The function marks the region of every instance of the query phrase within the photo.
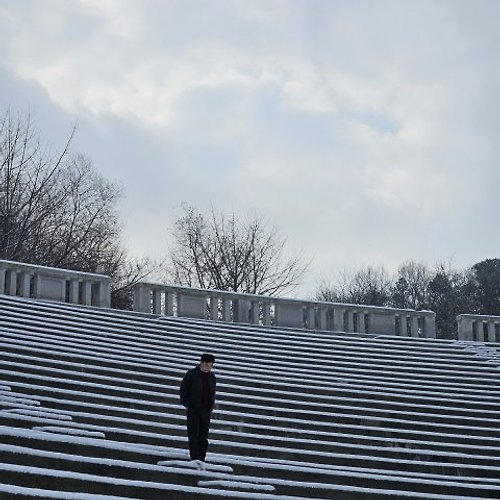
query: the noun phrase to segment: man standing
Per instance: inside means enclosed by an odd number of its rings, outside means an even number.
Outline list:
[[[181,383],[180,390],[180,396],[181,402],[187,411],[187,430],[189,446],[190,459],[195,462],[197,468],[203,469],[205,465],[205,459],[208,447],[208,438],[211,415],[214,407],[216,386],[216,378],[212,371],[213,366],[215,359],[212,354],[202,354],[200,364],[194,368],[187,371]]]

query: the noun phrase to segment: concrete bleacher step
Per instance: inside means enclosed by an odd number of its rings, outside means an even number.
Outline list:
[[[164,460],[158,462],[158,465],[164,467],[182,467],[193,468],[199,470],[199,466],[192,461],[186,460]],[[232,473],[234,472],[232,468],[228,466],[213,464],[209,462],[204,464],[203,469],[204,471],[213,472],[217,472]]]
[[[131,373],[121,370],[108,369],[106,375],[93,373],[93,365],[87,363],[86,373],[80,373],[80,365],[67,362],[66,366],[75,367],[74,371],[55,368],[57,366],[63,366],[60,362],[56,363],[52,362],[49,367],[39,363],[38,358],[30,357],[26,360],[31,363],[12,363],[11,359],[15,358],[16,354],[4,352],[0,356],[7,366],[13,367],[18,371],[26,370],[32,373],[50,373],[55,374],[60,373],[64,376],[69,375],[82,381],[86,380],[107,381],[112,380],[114,385],[125,387],[152,388],[158,387],[171,397],[177,399],[177,388],[165,382],[165,376],[151,374],[149,383],[138,379],[144,372],[135,371]],[[447,408],[458,414],[466,412],[470,414],[475,411],[483,415],[491,414],[498,415],[498,411],[494,411],[500,406],[500,401],[476,402],[464,401],[464,399],[434,399],[428,398],[424,399],[417,396],[406,395],[389,397],[385,394],[385,406],[404,406],[409,407],[412,402],[416,408],[440,409],[444,412]],[[373,392],[367,396],[366,392],[345,389],[341,391],[335,388],[335,395],[324,397],[320,395],[309,395],[310,402],[321,401],[336,403],[343,401],[351,403],[358,401],[360,404],[371,405],[377,405],[376,396],[380,397],[380,393]],[[238,395],[235,390],[239,390],[242,398],[248,398],[257,397],[261,399],[270,394],[287,397],[288,399],[297,397],[298,393],[293,391],[276,390],[274,393],[272,388],[256,388],[249,390],[245,387],[239,387],[232,384],[221,384],[222,398],[227,393],[229,399],[234,400]],[[164,383],[159,383],[163,377]],[[359,394],[357,400],[354,396]],[[124,377],[119,379],[117,375]],[[344,393],[352,397],[344,396]],[[365,398],[359,398],[362,394]]]
[[[320,403],[303,401],[298,402],[291,398],[276,398],[268,402],[263,396],[239,396],[235,393],[226,393],[221,391],[220,399],[227,400],[226,404],[228,408],[233,407],[260,406],[263,413],[276,415],[285,413],[289,414],[293,413],[298,415],[306,413],[315,415],[319,419],[324,419],[325,412],[336,409],[337,413],[342,410],[352,413],[353,411],[360,417],[390,418],[396,415],[410,418],[415,421],[425,422],[429,421],[436,422],[446,420],[458,425],[475,425],[479,427],[496,427],[500,420],[500,411],[491,409],[481,411],[473,409],[469,410],[462,408],[450,409],[446,407],[417,404],[396,404],[390,401],[384,404],[374,405],[368,400],[359,397],[355,408],[353,398],[338,398],[336,404],[329,402]],[[97,383],[84,380],[76,373],[73,378],[38,375],[39,369],[25,365],[20,366],[10,365],[5,365],[6,370],[0,370],[0,376],[9,372],[11,381],[16,382],[27,380],[32,380],[38,384],[70,390],[80,387],[92,388],[96,394],[119,397],[126,394],[135,395],[142,400],[149,400],[159,402],[168,398],[174,402],[177,398],[174,388],[165,385],[165,392],[143,389],[136,389],[132,386],[128,388],[122,385]],[[269,406],[263,407],[260,402],[266,402]],[[340,404],[344,402],[350,404]]]
[[[74,345],[74,342],[73,343]]]
[[[64,465],[66,471],[70,470],[76,473],[95,474],[97,470],[101,476],[129,479],[140,478],[141,482],[154,483],[167,480],[171,483],[176,481],[180,484],[186,485],[195,484],[203,473],[203,479],[230,481],[241,483],[249,482],[259,484],[269,484],[284,494],[288,492],[297,494],[314,484],[314,494],[309,493],[311,499],[316,496],[331,498],[332,492],[339,498],[366,498],[370,488],[356,488],[360,481],[380,489],[380,498],[425,498],[426,492],[431,493],[439,483],[433,479],[414,478],[413,483],[406,477],[389,476],[380,473],[370,475],[368,471],[360,471],[349,484],[347,471],[341,470],[336,475],[326,467],[322,470],[307,464],[275,464],[234,457],[232,461],[233,467],[240,469],[237,474],[228,476],[229,467],[209,464],[214,470],[207,472],[188,470],[181,460],[172,460],[164,461],[172,467],[158,467],[151,464],[132,463],[116,459],[90,459],[84,456],[70,456],[64,453],[40,452],[31,448],[10,447],[6,445],[0,445],[0,460],[7,462],[5,455],[9,450],[19,465],[31,464],[33,457],[45,458],[45,467],[53,472],[58,465]],[[469,492],[475,497],[488,498],[484,495],[496,495],[500,490],[500,484],[491,484],[488,488],[473,482],[458,481],[461,478],[449,478],[449,490],[462,495]],[[247,463],[246,469],[254,473],[264,467],[268,469],[274,465],[275,469],[292,476],[292,479],[259,479],[258,475],[242,475],[242,465]],[[423,491],[414,495],[408,487],[417,485]],[[59,476],[51,471],[49,475],[53,481]],[[296,481],[298,474],[309,481]],[[326,478],[330,479],[328,484],[316,480]],[[153,496],[139,496],[136,498],[156,498]],[[151,489],[147,489],[147,495],[152,495]],[[20,459],[25,451],[25,460]],[[68,461],[73,467],[68,467]],[[442,495],[435,498],[443,498]]]
[[[491,411],[492,408],[497,408],[495,401],[485,403],[476,410],[482,410],[486,412]],[[118,377],[119,373],[116,373],[117,376],[112,377],[115,384],[124,385],[126,386],[129,380],[122,380]],[[173,388],[165,385],[165,389],[172,393],[176,399],[175,391],[175,387]],[[464,409],[461,408],[463,401],[459,401],[459,408],[455,411],[464,413]],[[35,363],[28,365],[29,369],[33,371],[37,370]],[[290,397],[298,396],[298,393],[290,392],[286,395],[290,395]],[[364,400],[365,404],[371,403],[371,400]],[[75,372],[75,376],[83,377],[83,375],[79,375],[78,372]],[[335,396],[334,395],[333,399],[338,401],[341,399]],[[92,375],[84,375],[87,380]],[[443,408],[444,412],[445,407],[440,405],[439,404],[438,408]],[[133,377],[132,376],[139,372],[135,372],[129,376]],[[130,383],[132,385],[135,383],[131,380]],[[245,389],[243,389],[241,393],[245,393]],[[476,409],[474,406],[471,411]],[[150,384],[154,386],[158,384]],[[403,403],[398,402],[399,405]],[[408,395],[407,398],[411,398]],[[354,401],[351,398],[350,401]],[[425,405],[429,407],[431,405]],[[169,379],[169,384],[171,383]],[[280,394],[280,391],[277,392]],[[112,371],[109,373],[113,373]],[[3,354],[6,355],[6,353]]]
[[[499,394],[497,390],[496,394],[498,395]],[[272,381],[269,381],[269,383],[272,383]],[[345,384],[344,383],[344,385],[345,385]],[[469,390],[469,389],[468,388],[468,390]]]
[[[348,444],[343,448],[336,443],[332,443],[331,449],[323,451],[317,448],[290,448],[291,442],[287,441],[287,447],[280,446],[258,445],[258,450],[244,434],[239,437],[244,439],[245,444],[241,444],[236,441],[228,441],[228,436],[223,434],[223,439],[218,439],[216,434],[213,439],[213,450],[231,450],[235,453],[244,453],[252,450],[253,455],[265,457],[278,453],[291,459],[296,459],[301,456],[312,456],[318,463],[353,464],[366,467],[370,464],[378,464],[379,468],[394,469],[402,460],[406,460],[408,469],[426,471],[437,471],[448,470],[455,474],[473,468],[478,471],[482,471],[486,475],[499,473],[500,469],[496,460],[498,449],[485,449],[490,455],[479,456],[477,451],[460,452],[440,451],[425,449],[397,448],[393,446],[383,447],[365,446],[358,449]],[[107,438],[117,442],[155,444],[167,446],[180,446],[184,440],[180,425],[176,436],[171,432],[166,435],[155,433],[140,432],[135,433],[130,430],[99,426],[93,435],[91,430],[67,431],[82,435],[86,432],[88,436],[101,437],[105,434]],[[492,470],[483,470],[485,464],[498,465]],[[34,419],[25,418],[27,428],[31,428]],[[447,463],[454,459],[459,463]],[[101,429],[101,436],[97,430]],[[419,461],[414,462],[417,456]]]
[[[20,500],[31,500],[35,499],[40,500],[68,500],[69,497],[71,500],[89,500],[88,494],[75,492],[71,493],[71,498],[66,492],[47,489],[43,489],[36,487],[32,488],[24,486],[19,486],[10,484],[0,483],[0,498]],[[92,500],[130,500],[130,497],[124,497],[113,495],[92,494]]]
[[[81,417],[88,417],[102,429],[111,425],[116,427],[120,422],[120,427],[132,431],[135,429],[153,433],[166,433],[184,436],[184,422],[180,417],[175,426],[152,422],[145,426],[143,422],[125,418],[105,416],[100,418],[91,413],[80,413],[74,415],[77,420],[86,424],[93,423]],[[440,445],[431,441],[427,442],[423,441],[418,442],[414,442],[402,440],[397,441],[393,439],[387,438],[385,442],[385,446],[393,447],[397,445],[400,447],[416,448],[424,446],[431,449],[438,449],[465,453],[469,452],[477,455],[480,448],[484,455],[498,455],[497,441],[491,440],[486,443],[491,446],[486,446],[484,442],[477,440],[466,446],[460,446],[448,444]],[[341,434],[332,432],[332,438],[337,442],[357,442],[360,444],[373,443],[377,443],[377,439],[368,440],[355,434]],[[215,432],[221,426],[215,421],[214,421]],[[270,427],[266,426],[264,431],[268,436]],[[384,440],[379,438],[378,442],[383,444]],[[125,438],[129,439],[129,434],[125,434]],[[436,434],[430,437],[434,440],[434,436],[441,436]],[[218,433],[214,432],[214,437]],[[30,426],[31,422],[26,425]],[[280,432],[278,428],[276,432]],[[239,434],[242,436],[246,434]]]
[[[469,388],[466,390],[471,390]],[[498,395],[498,392],[497,393]]]
[[[271,485],[267,484],[260,484],[248,482],[239,481],[223,480],[202,480],[198,482],[198,486],[207,487],[212,487],[225,490],[233,490],[244,491],[253,491],[274,492],[275,488]]]
[[[36,431],[46,432],[55,434],[70,435],[85,437],[95,438],[99,438],[106,439],[105,433],[97,431],[91,431],[84,429],[78,429],[73,427],[51,426],[33,426],[32,429]]]
[[[465,429],[469,432],[475,432],[473,431],[477,429],[471,428],[467,428]],[[286,430],[282,428],[280,429],[280,433],[282,433]],[[479,442],[480,442],[479,438],[478,438],[477,442],[473,444],[473,445],[478,443]],[[433,434],[432,437],[434,439],[436,435],[437,434]],[[83,408],[84,407],[84,403],[82,403]],[[107,411],[111,411],[111,409],[109,410],[105,410]],[[351,439],[349,436],[347,437],[350,439]],[[238,427],[238,424],[235,425]],[[241,432],[241,429],[238,430]],[[269,435],[268,433],[265,434]],[[456,427],[455,430],[457,430]],[[160,415],[159,413],[158,415]],[[132,422],[131,420],[130,422]],[[172,427],[171,429],[173,429]]]
[[[479,351],[455,342],[370,335],[348,335],[331,332],[306,332],[152,316],[0,296],[0,473],[8,472],[11,490],[24,495],[50,495],[66,488],[75,499],[80,495],[138,498],[239,498],[418,499],[450,500],[500,497],[500,374],[493,351]],[[206,478],[175,464],[160,466],[156,463],[186,460],[185,414],[178,401],[178,381],[203,350],[212,350],[217,357],[218,399],[212,421],[210,463],[235,469],[233,473],[212,470]],[[48,483],[39,482],[45,470]]]
[[[4,485],[21,486],[27,483],[47,491],[51,487],[57,487],[57,491],[64,491],[68,498],[74,498],[75,493],[85,494],[89,499],[98,494],[103,494],[148,500],[164,499],[167,495],[170,499],[181,500],[191,500],[195,494],[203,498],[223,499],[230,498],[243,498],[259,500],[305,500],[310,497],[265,494],[249,492],[244,482],[243,491],[231,491],[203,486],[190,486],[174,483],[170,474],[166,482],[154,482],[138,480],[111,478],[98,475],[80,473],[55,470],[44,468],[24,466],[12,466],[5,463],[2,469]]]
[[[96,331],[99,333],[103,332],[107,334],[115,332],[117,327],[125,331],[122,325],[130,325],[139,323],[136,318],[140,318],[141,329],[134,331],[142,336],[152,330],[152,325],[156,325],[156,332],[159,333],[164,327],[158,328],[158,324],[153,316],[147,317],[135,314],[128,317],[123,313],[117,314],[113,311],[95,310],[90,313],[84,308],[77,309],[63,304],[46,304],[38,303],[32,309],[36,309],[38,317],[43,318],[59,317],[63,315],[67,316],[69,310],[75,319],[74,324],[81,327],[86,325],[90,330],[97,326]],[[283,332],[268,330],[264,332],[257,329],[250,329],[244,325],[232,325],[227,328],[237,328],[240,339],[246,331],[250,332],[247,338],[265,337],[276,342],[280,341],[289,344],[293,344],[293,338],[308,342],[312,339],[311,351],[315,350],[314,344],[317,339],[325,344],[329,342],[334,346],[335,338],[349,339],[351,343],[353,338],[362,340],[367,336],[351,335],[338,335],[330,333],[318,334],[314,332],[286,332],[287,338],[283,341]],[[18,308],[19,302],[12,300],[10,304],[4,303],[4,315],[10,314],[22,314],[25,309],[24,317],[29,318],[27,310],[31,309],[28,303],[23,304],[23,309]],[[191,332],[196,336],[199,332],[211,330],[213,324],[187,320]],[[168,318],[171,333],[175,324],[180,325],[180,330],[187,330],[182,326],[187,323],[181,319]],[[428,357],[432,356],[433,351],[438,352],[438,349],[433,349],[432,344],[420,342]],[[224,335],[224,325],[220,323],[217,327],[219,336]],[[410,345],[410,339],[399,338],[397,342],[402,345],[405,343]],[[449,349],[451,357],[456,356],[458,351]],[[388,343],[391,338],[385,337],[383,342]],[[412,344],[417,343],[417,339],[411,339]],[[19,317],[14,321],[19,323]],[[71,318],[66,318],[70,324]],[[104,330],[108,324],[108,331]],[[377,349],[382,350],[383,346]]]
[[[398,440],[393,436],[387,437],[375,436],[371,437],[361,434],[342,432],[314,430],[308,431],[296,429],[281,428],[269,425],[249,426],[245,425],[241,422],[222,422],[214,420],[212,436],[233,434],[247,437],[257,433],[266,438],[287,436],[288,444],[294,439],[308,437],[315,440],[333,438],[336,442],[361,445],[380,444],[389,447],[401,447],[412,448],[425,447],[436,450],[462,452],[472,451],[476,453],[480,449],[483,454],[488,455],[500,456],[498,441],[493,439],[485,440],[469,438],[470,443],[463,444],[464,438],[459,439],[462,443],[436,442],[436,438],[443,435],[433,433],[427,440],[408,439],[401,436]],[[82,425],[86,424],[95,427],[111,427],[136,431],[155,433],[171,433],[184,436],[185,432],[184,420],[181,416],[173,424],[113,416],[106,414],[100,416],[93,413],[79,411],[81,412],[71,412],[71,416]],[[30,417],[37,417],[41,419],[52,414],[39,414],[35,411],[21,414]],[[48,420],[37,420],[39,424]],[[110,412],[104,408],[105,414]],[[66,410],[67,417],[71,418]],[[82,404],[83,409],[87,408]]]
[[[482,363],[478,363],[478,366],[473,366],[462,363],[462,366],[460,366],[460,372],[466,372],[467,369],[471,372],[476,372],[480,368],[484,368],[486,372],[489,366],[486,361]],[[366,361],[364,364],[360,362],[360,358],[358,357],[355,359],[349,360],[348,353],[342,353],[342,356],[336,360],[341,366],[347,363],[345,362],[354,363],[363,366],[367,364]],[[437,368],[436,363],[432,364],[427,363],[423,363],[420,360],[419,366],[422,366],[422,368],[416,367],[416,371],[413,376],[418,376],[418,371],[423,371],[425,376],[428,373],[432,373],[432,367]],[[102,341],[100,342],[94,338],[94,342],[92,342],[91,336],[86,336],[76,331],[72,334],[75,342],[78,337],[83,341],[87,338],[90,345],[103,345]],[[399,363],[401,366],[401,368],[404,372],[410,363],[411,367],[411,361],[405,360],[403,362],[395,363],[393,360],[392,364],[390,359],[386,359],[383,363],[394,370]],[[443,360],[437,360],[443,364],[448,364],[449,370],[454,371],[458,371],[458,368],[453,368],[453,364],[451,359],[447,361]],[[106,335],[106,341],[108,344],[114,340],[108,335]],[[127,346],[127,341],[118,340],[122,345]],[[279,358],[279,352],[277,352],[273,359]],[[19,319],[15,317],[15,324],[19,324]],[[262,358],[266,358],[266,355],[258,353]],[[37,331],[32,329],[31,327],[30,331],[34,334]],[[268,356],[272,362],[273,357],[271,357],[268,352],[267,355]],[[45,338],[50,340],[50,336],[46,334]],[[134,346],[128,340],[128,342],[131,348]],[[193,335],[193,346],[196,345],[194,341],[195,337]],[[332,355],[335,360],[335,350]],[[382,359],[377,361],[382,364]],[[158,343],[158,339],[155,339],[155,342]],[[295,362],[292,361],[292,367]],[[485,373],[486,378],[489,376]],[[371,360],[368,360],[368,364],[369,364]],[[31,323],[34,321],[30,319]],[[263,359],[260,359],[261,363]],[[241,344],[239,347],[242,348]],[[307,359],[307,356],[304,357]],[[237,360],[237,356],[235,359]],[[487,383],[487,379],[485,382]]]

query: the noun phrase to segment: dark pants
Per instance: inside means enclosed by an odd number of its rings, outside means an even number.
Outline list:
[[[190,456],[191,460],[200,460],[205,461],[205,459],[208,447],[208,438],[211,415],[211,410],[200,410],[189,408],[187,410],[187,430]]]

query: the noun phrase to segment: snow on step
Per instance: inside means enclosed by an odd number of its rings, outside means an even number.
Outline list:
[[[68,435],[85,437],[94,438],[106,438],[105,433],[96,431],[90,431],[82,429],[78,429],[69,427],[45,426],[35,426],[32,430],[51,433]]]
[[[307,338],[303,343],[304,347],[310,347],[310,342],[311,338]],[[155,333],[155,331],[150,328],[147,330],[153,333],[146,333],[150,337],[156,333],[157,334],[159,333],[158,328]],[[111,334],[108,332],[106,332],[107,339],[108,338],[118,337],[116,334]],[[292,339],[296,339],[297,335],[296,333],[290,337],[290,339],[287,343],[289,344],[292,340]],[[122,330],[126,333],[130,333],[126,331],[126,326],[124,326],[119,329],[117,328],[118,332]],[[272,335],[268,332],[264,332],[266,333],[261,333],[261,335],[268,336]],[[443,358],[442,363],[449,363],[449,359],[447,362],[446,358]],[[319,353],[317,358],[321,359],[321,357],[325,354]],[[266,352],[270,352],[269,348],[266,348]],[[76,325],[78,325],[77,321],[72,322]],[[401,363],[397,360],[394,360],[395,363]],[[343,343],[347,342],[346,341],[344,336]],[[54,320],[57,321],[57,317],[54,317]],[[220,331],[218,335],[223,335]],[[296,347],[300,348],[300,344]],[[265,355],[265,352],[261,354],[261,355]],[[264,337],[261,338],[267,341]],[[335,336],[333,333],[332,335],[334,338]],[[452,345],[449,342],[448,345]],[[243,328],[242,326],[238,328]],[[234,343],[234,338],[233,341]]]
[[[24,407],[39,407],[40,403],[37,401],[29,399],[25,399],[10,397],[4,397],[0,396],[0,406],[13,408]]]
[[[206,488],[164,483],[126,479],[69,471],[64,471],[40,467],[6,464],[0,464],[1,469],[8,471],[12,471],[21,472],[27,475],[35,475],[42,476],[52,482],[59,479],[66,480],[75,480],[81,482],[99,484],[109,486],[128,486],[136,488],[143,488],[146,490],[154,489],[156,493],[167,492],[184,493],[187,495],[179,498],[188,498],[187,494],[192,495],[188,497],[204,499],[209,496],[253,499],[256,500],[310,500],[309,497],[281,495],[274,495],[271,493],[227,491],[215,488]],[[95,499],[94,494],[86,494],[86,496],[75,497],[73,492],[65,492],[64,499],[81,498],[87,500]],[[466,500],[458,496],[456,500]],[[474,500],[487,500],[479,497]],[[441,498],[438,500],[445,500],[447,499]],[[157,494],[154,498],[158,498]]]
[[[391,417],[400,420],[414,421],[419,418],[434,419],[434,424],[447,426],[448,424],[440,424],[436,421],[454,418],[466,421],[472,424],[476,423],[484,427],[487,422],[493,427],[497,427],[500,423],[500,412],[483,412],[483,417],[480,417],[481,412],[475,412],[475,416],[463,415],[458,415],[450,417],[446,415],[447,407],[437,405],[431,408],[442,410],[440,413],[431,413],[423,411],[406,411],[380,408],[368,409],[362,412],[363,418],[379,420],[382,418],[389,421]],[[317,411],[326,407],[337,410],[335,414],[340,416],[339,409],[346,411],[348,415],[357,415],[361,411],[359,406],[332,404],[322,404],[318,402],[301,402],[299,408],[285,408],[276,405],[272,406],[250,403],[246,401],[238,403],[230,400],[219,401],[219,404],[243,407],[256,411],[281,412],[288,414],[300,415],[305,413],[319,417],[331,415],[328,411]],[[84,387],[93,387],[104,391],[114,389],[124,392],[131,393],[136,397],[135,402],[143,404],[147,396],[166,397],[160,392],[134,389],[100,384],[86,382]],[[44,382],[59,382],[65,380],[56,377],[52,377],[28,374],[17,374],[27,380]],[[267,403],[267,399],[259,397],[246,398]],[[290,401],[280,398],[271,398],[275,402],[287,403]],[[79,386],[84,385],[74,381],[67,381],[68,384]],[[485,413],[491,413],[497,418],[484,418]],[[9,372],[0,368],[0,373],[8,376]],[[129,398],[124,398],[117,396],[115,400],[119,399],[124,401]],[[155,402],[147,400],[148,405],[153,406]],[[156,402],[157,406],[164,407],[162,403]],[[374,412],[378,415],[371,415],[365,412]],[[425,405],[417,405],[424,409]],[[78,393],[84,394],[79,390]]]
[[[161,348],[160,353],[165,350],[166,344],[156,345],[158,341],[151,343],[141,343],[128,339],[127,341],[118,339],[111,342],[108,335],[105,343],[98,339],[92,334],[77,334],[74,338],[73,344],[93,346],[111,353],[116,349],[118,353],[132,352],[141,354],[150,349]],[[272,368],[282,368],[279,359],[274,359],[283,354],[283,349],[273,349],[272,344],[267,343],[266,352],[261,352],[255,348],[249,348],[249,353],[259,358],[260,365]],[[412,362],[418,364],[413,368],[418,371],[422,368],[427,368],[431,371],[440,374],[445,367],[453,372],[457,370],[456,366],[444,358],[440,363],[428,363],[424,361]],[[347,358],[349,365],[364,366],[369,369],[372,360],[348,359],[354,355],[349,350],[334,356],[340,364],[345,364]],[[44,338],[52,344],[58,341],[69,346],[70,339],[74,336],[69,336],[67,341],[53,335],[39,332],[35,338]],[[228,351],[230,355],[228,363],[236,367],[239,361],[237,345],[234,352]],[[310,362],[290,361],[291,366],[306,370],[310,368]],[[404,369],[411,362],[394,359],[392,364],[385,361],[386,365],[394,367],[398,365]],[[182,356],[183,350],[178,347],[179,341],[169,349],[174,353]],[[332,355],[324,359],[322,364],[326,370],[332,360]],[[303,349],[308,349],[311,343],[303,342]],[[485,366],[476,365],[476,370],[486,370]],[[468,375],[465,370],[462,375]],[[271,358],[266,361],[266,357]]]
[[[235,481],[221,480],[209,480],[207,481],[198,481],[198,486],[203,487],[208,487],[223,488],[239,490],[239,491],[244,490],[264,491],[271,492],[276,490],[272,485],[266,484],[262,484],[246,482]]]
[[[8,435],[12,453],[45,457],[47,466],[55,456],[48,448],[62,452],[59,463],[82,461],[82,469],[103,460],[87,456],[91,449],[110,450],[109,456],[122,460],[128,477],[146,485],[144,470],[174,481],[198,486],[167,485],[165,496],[185,495],[178,498],[276,498],[268,488],[281,488],[280,493],[349,498],[399,498],[456,500],[474,495],[495,498],[500,491],[498,447],[500,422],[498,372],[493,364],[499,353],[490,349],[465,350],[452,342],[351,335],[319,334],[180,320],[154,320],[141,314],[0,298],[0,340],[1,362],[0,408],[11,408],[3,414],[22,418],[22,427],[0,427],[0,434]],[[185,417],[178,402],[177,382],[200,350],[212,350],[220,362],[217,371],[221,382],[211,450],[206,471],[192,470],[187,459],[185,432],[179,432]],[[38,394],[43,407],[34,408],[11,396],[10,378],[15,390]],[[108,480],[95,475],[94,482],[104,485],[96,493],[125,494],[125,490],[104,489]],[[258,363],[240,366],[242,350]],[[303,405],[295,403],[310,386],[312,394]],[[16,435],[23,436],[23,449],[13,450]],[[57,412],[44,406],[70,411],[57,423]],[[293,423],[305,432],[290,434]],[[362,437],[366,429],[381,434]],[[412,436],[403,440],[407,426]],[[50,477],[60,475],[46,467]],[[126,486],[115,476],[110,481]],[[441,445],[431,444],[433,434]],[[336,452],[324,453],[330,444]],[[468,435],[462,444],[457,435]],[[70,474],[71,480],[84,477]]]
[[[68,415],[58,413],[54,411],[38,410],[23,409],[19,408],[5,410],[1,413],[7,413],[13,415],[17,414],[26,416],[30,416],[49,419],[69,421],[72,421],[72,417]]]
[[[86,493],[70,492],[71,497],[68,496],[68,492],[62,491],[49,490],[38,488],[32,488],[21,486],[5,484],[0,484],[0,495],[9,495],[3,498],[29,497],[38,498],[46,498],[66,500],[69,498],[72,500],[89,500],[89,495]],[[92,500],[130,500],[130,497],[125,497],[110,495],[92,494]]]
[[[157,465],[161,466],[170,467],[197,468],[197,466],[194,461],[184,460],[167,460],[165,461],[159,461]],[[233,471],[232,467],[228,466],[214,464],[205,462],[204,470],[211,472],[217,472],[232,473]]]
[[[367,477],[382,479],[403,479],[407,482],[420,483],[424,481],[437,485],[446,480],[448,483],[455,482],[475,484],[480,483],[490,485],[497,488],[500,494],[500,475],[499,479],[468,476],[447,475],[441,474],[405,471],[390,469],[376,469],[367,467],[341,466],[310,462],[303,462],[280,459],[274,459],[254,457],[250,458],[234,455],[228,455],[218,454],[212,456],[212,460],[226,463],[236,466],[256,469],[256,471],[273,469],[278,470],[292,471],[296,473],[298,478],[300,473],[309,473],[317,475],[330,476],[338,474],[345,475],[351,475],[360,479]],[[276,480],[272,480],[266,479],[276,484]]]
[[[464,351],[472,353],[478,357],[483,359],[486,361],[495,365],[497,369],[500,369],[500,351],[496,348],[494,346],[490,346],[480,342],[472,341],[455,341],[455,345],[461,347]]]
[[[109,351],[111,355],[111,352],[115,352],[116,350],[110,349]],[[137,351],[137,349],[134,349],[134,351]],[[150,348],[153,346],[149,346]],[[229,364],[231,363],[229,360]],[[91,352],[90,350],[89,352]],[[127,352],[126,350],[125,352]],[[441,371],[440,369],[439,371]],[[151,356],[151,353],[150,354]]]
[[[358,384],[353,381],[337,380],[334,385],[324,386],[316,386],[317,390],[322,390],[324,394],[308,394],[306,397],[325,400],[336,399],[328,394],[334,387],[336,394],[366,394],[396,396],[401,399],[424,400],[443,401],[450,403],[462,402],[465,398],[473,404],[473,400],[482,400],[483,396],[466,393],[459,394],[459,398],[437,391],[426,391],[424,395],[416,394],[416,390],[402,389],[385,389],[381,392],[380,387],[376,389],[367,388],[365,384]],[[245,390],[257,391],[262,394],[274,395],[279,394],[295,397],[298,392],[303,393],[311,386],[304,384],[288,383],[285,389],[281,389],[286,384],[281,384],[277,387],[249,387]],[[114,367],[108,367],[104,368],[100,366],[101,371],[105,371],[113,377],[119,376],[130,380],[135,378],[133,384],[147,384],[150,388],[159,384],[149,382],[141,382],[137,379],[142,376],[150,376],[150,372],[143,370],[126,370]],[[87,364],[52,359],[49,364],[72,369],[76,372],[81,371],[89,365],[97,365],[97,360],[91,358]],[[219,387],[232,390],[239,389],[238,382],[246,382],[247,378],[239,376],[235,373],[228,374],[232,383],[220,382]],[[44,367],[45,357],[5,353],[10,357],[22,359],[34,365],[40,364]],[[478,401],[483,405],[489,406],[500,405],[500,396],[497,401]],[[92,374],[95,379],[98,375]],[[46,351],[38,349],[41,353]],[[170,386],[164,386],[160,387],[170,388]]]

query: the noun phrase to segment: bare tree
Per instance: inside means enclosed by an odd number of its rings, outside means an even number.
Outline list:
[[[61,153],[54,158],[47,151],[43,151],[37,134],[29,114],[25,120],[21,117],[14,118],[9,110],[0,123],[0,254],[3,258],[26,261],[30,258],[36,232],[41,235],[44,222],[48,222],[51,213],[59,208],[62,196],[57,180],[72,137],[71,135]]]
[[[0,125],[0,254],[2,258],[63,267],[72,267],[79,270],[94,271],[108,261],[111,255],[118,253],[120,229],[115,204],[121,194],[121,190],[98,174],[93,167],[89,159],[82,155],[70,155],[69,148],[73,132],[60,153],[55,155],[42,147],[31,117],[14,119],[8,111]]]
[[[151,263],[144,260],[133,263],[129,261],[120,241],[121,229],[116,204],[122,193],[118,186],[105,180],[94,168],[89,158],[83,155],[70,153],[70,146],[74,133],[74,129],[58,154],[51,148],[43,147],[31,116],[15,116],[8,110],[0,121],[0,258],[48,266],[108,274],[112,279],[113,297],[128,284],[148,273],[152,267]]]
[[[433,277],[433,273],[429,269],[424,263],[410,261],[402,264],[398,269],[398,277],[395,286],[393,296],[393,302],[396,307],[409,308],[417,310],[426,309],[429,305],[429,283]]]
[[[353,272],[345,269],[340,273],[339,279],[334,283],[325,282],[321,285],[315,296],[316,300],[320,300],[336,302],[382,306],[388,305],[390,301],[393,284],[391,277],[383,267],[377,268],[370,266]]]
[[[169,274],[172,280],[181,285],[258,294],[275,295],[295,288],[306,269],[298,256],[286,259],[284,253],[286,240],[279,235],[276,229],[268,229],[262,219],[255,216],[247,221],[238,220],[234,213],[228,217],[222,214],[217,214],[213,208],[208,216],[204,216],[194,207],[183,205],[184,214],[175,221],[173,234],[175,242],[170,250]]]

